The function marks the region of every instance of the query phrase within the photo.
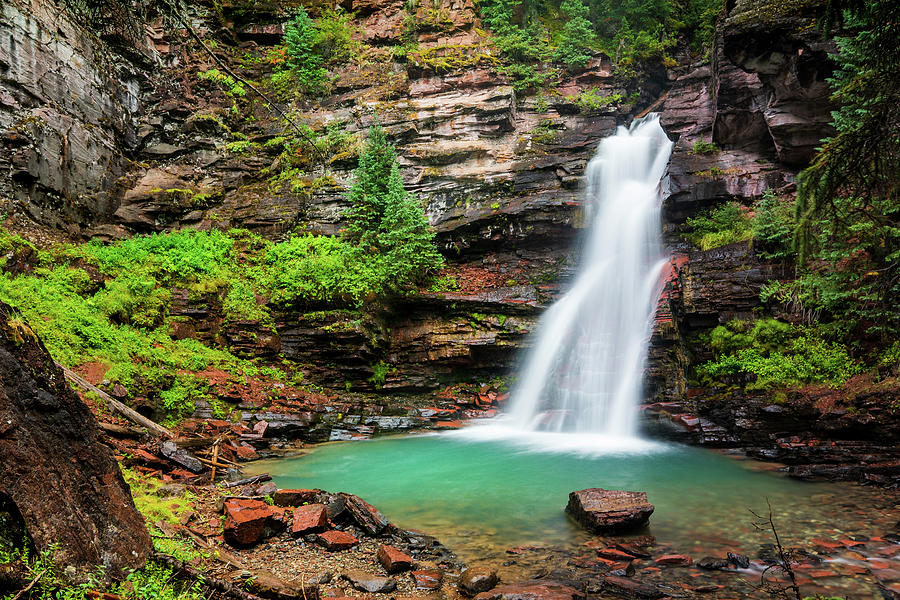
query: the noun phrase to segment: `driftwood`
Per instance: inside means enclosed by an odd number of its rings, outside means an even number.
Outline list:
[[[112,435],[123,437],[141,438],[145,434],[145,430],[132,427],[123,426],[104,422],[98,422],[99,425],[102,430]]]
[[[214,437],[179,438],[174,439],[175,444],[184,449],[202,448],[214,444],[218,437],[219,436]]]
[[[211,576],[210,574],[204,573],[192,567],[186,563],[168,555],[157,553],[152,556],[154,561],[165,564],[174,570],[194,579],[201,581],[202,585],[214,590],[220,592],[227,597],[239,600],[261,600],[259,596],[254,595],[244,591],[227,581]]]
[[[224,483],[224,487],[228,488],[268,481],[272,479],[268,473],[264,473],[259,475],[243,479],[237,481]]]
[[[174,438],[175,434],[166,428],[145,417],[85,380],[74,372],[57,362],[56,365],[61,369],[68,380],[81,388],[95,393],[102,399],[109,403],[109,405],[121,414],[133,422],[146,428],[152,432],[167,438]]]

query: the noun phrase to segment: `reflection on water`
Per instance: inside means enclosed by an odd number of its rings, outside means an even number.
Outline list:
[[[380,508],[392,522],[435,535],[467,561],[516,546],[581,544],[591,537],[569,522],[563,511],[570,491],[591,487],[645,491],[656,508],[648,531],[660,542],[696,556],[731,549],[753,552],[770,538],[755,529],[750,511],[765,512],[767,498],[773,505],[785,544],[799,544],[814,536],[875,532],[869,490],[849,485],[798,482],[770,472],[749,469],[739,461],[696,448],[656,443],[621,451],[613,444],[597,444],[593,454],[536,451],[535,447],[507,441],[475,441],[447,435],[430,435],[322,445],[303,457],[253,463],[252,472],[269,472],[281,488],[317,488],[355,493]]]

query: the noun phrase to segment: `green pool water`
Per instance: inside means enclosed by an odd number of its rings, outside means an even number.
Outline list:
[[[643,443],[624,447],[613,442],[588,451],[577,451],[577,445],[554,453],[544,447],[507,440],[471,439],[440,435],[421,435],[327,444],[314,448],[304,456],[257,462],[251,470],[270,473],[281,488],[314,488],[355,493],[380,508],[393,523],[433,534],[464,558],[502,553],[513,546],[581,544],[590,537],[567,519],[564,511],[569,491],[592,487],[645,491],[656,508],[648,531],[660,541],[682,551],[696,553],[733,549],[753,552],[770,538],[755,529],[750,511],[765,512],[768,497],[787,543],[800,543],[811,536],[863,532],[874,527],[866,490],[853,486],[795,481],[775,473],[759,470],[761,463],[741,461],[701,449],[661,443]]]

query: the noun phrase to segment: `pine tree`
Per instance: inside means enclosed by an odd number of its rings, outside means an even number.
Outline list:
[[[417,198],[406,191],[396,159],[394,148],[388,141],[383,128],[376,125],[370,129],[366,146],[362,154],[348,198],[352,205],[346,214],[348,221],[345,235],[348,240],[355,243],[364,256],[375,255],[393,288],[400,289],[409,284],[421,282],[428,273],[440,267],[444,261],[434,246],[434,233]]]
[[[312,93],[321,92],[328,77],[328,71],[322,66],[323,60],[316,48],[319,37],[314,21],[310,17],[302,6],[300,6],[293,20],[286,24],[284,38],[287,53],[287,62],[294,72],[305,91]]]
[[[563,29],[561,39],[555,53],[555,58],[570,67],[586,65],[590,58],[589,49],[597,40],[591,23],[588,19],[589,10],[581,0],[563,0],[560,9],[567,19]]]

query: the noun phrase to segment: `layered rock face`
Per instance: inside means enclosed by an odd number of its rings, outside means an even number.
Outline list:
[[[110,449],[102,443],[99,428],[91,412],[69,387],[42,344],[9,306],[0,303],[0,496],[9,498],[23,518],[29,536],[41,551],[58,543],[55,559],[65,577],[88,576],[101,564],[110,576],[119,577],[127,569],[141,566],[152,550],[149,535]]]
[[[176,334],[225,345],[242,354],[283,357],[307,365],[309,380],[333,389],[404,394],[425,392],[458,381],[485,381],[513,367],[540,315],[577,264],[582,174],[599,140],[646,109],[656,110],[676,145],[665,184],[664,227],[673,258],[665,295],[660,305],[649,366],[648,395],[657,400],[682,399],[687,391],[686,368],[704,355],[685,341],[698,331],[754,311],[764,280],[791,276],[782,266],[760,262],[746,245],[696,252],[679,235],[685,218],[730,198],[749,204],[768,189],[791,194],[796,173],[828,132],[829,43],[814,25],[822,2],[781,3],[746,0],[730,3],[708,63],[683,55],[678,66],[640,82],[623,84],[603,56],[539,96],[519,97],[493,67],[471,2],[444,0],[433,7],[442,18],[434,24],[424,5],[417,8],[419,50],[402,61],[382,59],[338,71],[331,98],[301,106],[303,119],[319,128],[328,122],[359,137],[378,118],[396,144],[407,187],[422,199],[460,290],[420,294],[389,305],[344,312],[274,307],[275,332],[252,322],[223,324],[219,300],[174,290],[171,313],[180,318]],[[113,0],[107,4],[124,22],[142,24],[129,40],[92,37],[82,25],[91,19],[70,6],[56,34],[52,11],[39,0],[4,4],[0,25],[13,33],[0,55],[5,71],[0,122],[7,130],[0,161],[9,167],[0,184],[34,222],[104,239],[183,227],[216,228],[244,227],[274,239],[293,231],[332,234],[340,230],[355,157],[348,151],[330,157],[327,177],[306,177],[293,186],[276,185],[262,174],[278,159],[266,143],[284,132],[281,122],[258,102],[239,120],[231,116],[234,98],[196,74],[216,66],[172,20],[129,10]],[[189,7],[195,28],[203,35],[217,27],[224,59],[280,42],[287,15],[268,3],[225,2],[216,16],[199,6]],[[356,0],[348,4],[377,56],[401,38],[405,3]],[[239,154],[226,146],[238,129],[261,149]],[[578,103],[578,95],[588,90],[615,101],[593,109]],[[721,152],[693,154],[695,141],[716,142]]]

